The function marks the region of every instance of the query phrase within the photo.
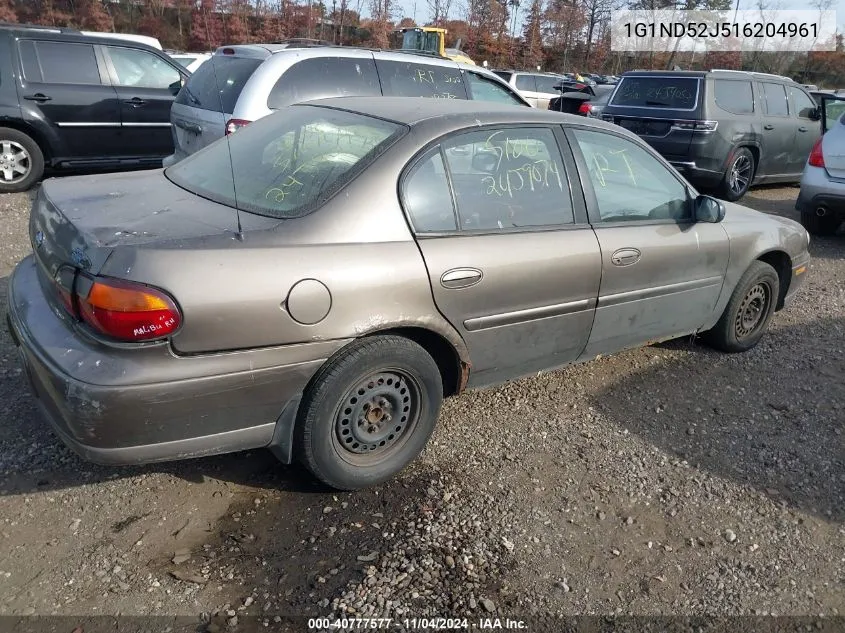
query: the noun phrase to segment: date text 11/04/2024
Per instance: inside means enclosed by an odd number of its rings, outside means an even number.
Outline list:
[[[379,629],[413,631],[483,630],[527,630],[527,625],[525,621],[518,619],[490,617],[473,619],[463,618],[433,618],[313,618],[308,620],[308,630],[320,633],[329,633],[348,632],[371,629]]]

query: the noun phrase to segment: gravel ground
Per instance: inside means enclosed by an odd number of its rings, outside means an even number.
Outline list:
[[[341,495],[317,487],[298,467],[282,467],[263,451],[141,468],[107,468],[87,464],[63,447],[36,414],[7,333],[0,338],[0,615],[177,615],[216,631],[274,624],[292,614],[380,617],[445,616],[505,618],[576,614],[837,616],[845,614],[845,236],[814,240],[808,285],[794,305],[774,318],[772,331],[753,352],[723,356],[690,340],[674,341],[523,379],[498,388],[471,392],[446,402],[433,440],[421,458],[394,481],[373,490]],[[24,195],[0,196],[0,228],[6,244],[0,263],[0,298],[4,303],[9,272],[29,250],[26,234],[29,198]],[[743,202],[760,210],[792,217],[797,187],[755,189]],[[845,623],[827,617],[813,625],[840,627]]]

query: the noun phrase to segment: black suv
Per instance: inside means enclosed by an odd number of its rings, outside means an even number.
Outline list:
[[[708,72],[678,71],[631,71],[622,76],[602,114],[602,118],[633,131],[654,147],[696,186],[716,191],[721,197],[732,201],[741,198],[751,184],[799,181],[809,154],[820,133],[819,114],[815,101],[801,85],[784,76],[738,71],[714,70]]]
[[[40,179],[46,166],[57,168],[106,168],[160,166],[162,158],[173,151],[169,112],[171,104],[188,73],[161,51],[140,43],[97,36],[86,36],[76,30],[4,24],[0,28],[0,192],[25,191]]]

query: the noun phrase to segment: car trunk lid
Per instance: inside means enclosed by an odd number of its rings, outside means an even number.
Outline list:
[[[822,150],[825,168],[827,172],[832,178],[845,181],[845,123],[839,122],[822,138]]]
[[[115,250],[122,247],[138,247],[151,243],[172,243],[181,240],[236,234],[238,230],[237,213],[232,208],[205,200],[169,182],[159,170],[73,177],[45,181],[34,202],[29,225],[30,238],[45,294],[54,306],[64,304],[56,286],[58,280],[66,291],[70,291],[75,274],[81,271],[93,276],[103,271],[107,261]]]

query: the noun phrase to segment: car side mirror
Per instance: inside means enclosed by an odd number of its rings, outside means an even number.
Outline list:
[[[694,200],[695,218],[697,222],[718,223],[724,219],[726,211],[724,203],[717,199],[706,195],[700,195]]]
[[[184,79],[180,78],[180,80],[172,83],[168,87],[170,92],[173,96],[177,95],[184,84]]]
[[[819,121],[821,118],[821,113],[820,106],[816,106],[818,107],[811,109],[808,114],[808,118],[813,121]]]

